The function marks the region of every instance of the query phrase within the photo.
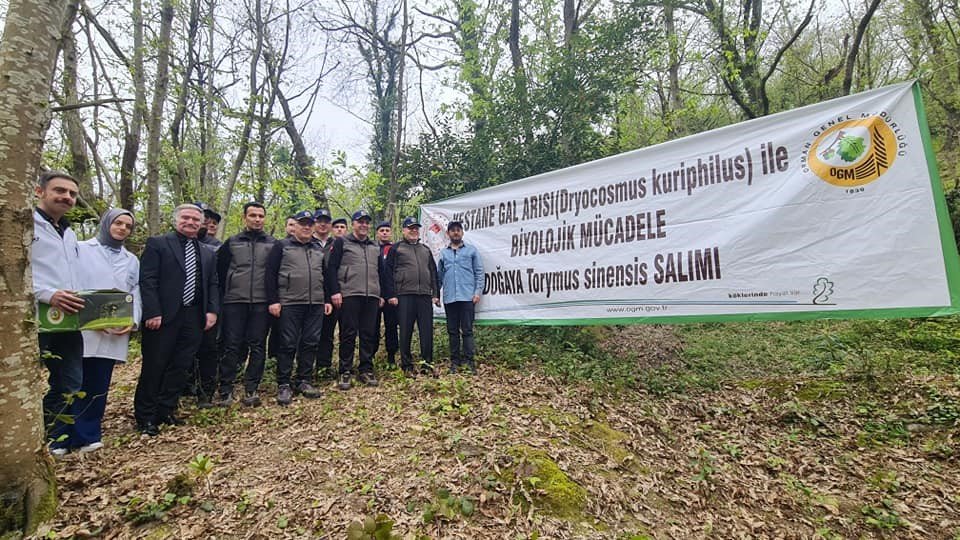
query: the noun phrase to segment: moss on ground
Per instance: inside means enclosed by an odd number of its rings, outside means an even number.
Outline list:
[[[587,493],[585,489],[570,478],[546,452],[526,446],[518,446],[511,449],[510,454],[519,460],[519,466],[512,481],[518,480],[525,483],[539,508],[545,514],[575,522],[580,521],[583,516],[587,499]]]

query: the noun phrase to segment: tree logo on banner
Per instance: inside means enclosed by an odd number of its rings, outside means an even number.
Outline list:
[[[816,137],[809,147],[807,157],[807,164],[810,170],[823,180],[833,185],[841,187],[853,187],[865,185],[878,179],[891,167],[897,155],[897,139],[893,131],[882,117],[875,115],[871,115],[864,118],[847,120],[837,123],[826,129],[815,133]]]

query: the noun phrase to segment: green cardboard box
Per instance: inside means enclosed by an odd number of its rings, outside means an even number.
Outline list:
[[[38,303],[38,331],[42,333],[75,331],[80,330],[97,330],[114,327],[125,327],[133,324],[133,296],[129,293],[113,289],[114,290],[93,290],[81,291],[76,293],[85,300],[84,306],[78,313],[68,314],[59,309],[43,303]]]

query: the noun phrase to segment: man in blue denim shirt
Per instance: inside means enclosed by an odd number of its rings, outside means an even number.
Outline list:
[[[475,346],[473,332],[475,305],[480,299],[484,285],[484,276],[482,262],[476,248],[463,243],[463,229],[460,221],[449,221],[446,231],[451,244],[441,251],[438,267],[438,280],[441,286],[450,346],[451,362],[451,374],[465,368],[475,375],[476,369],[474,361]],[[461,335],[463,347],[461,354]]]

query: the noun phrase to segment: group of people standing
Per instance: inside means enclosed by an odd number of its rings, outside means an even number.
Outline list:
[[[276,239],[264,231],[266,208],[257,201],[243,205],[243,230],[221,243],[215,238],[221,217],[203,203],[179,205],[173,212],[174,231],[148,239],[139,260],[123,245],[136,226],[132,212],[112,208],[102,216],[96,237],[80,243],[64,215],[77,203],[78,183],[66,173],[47,172],[39,178],[31,257],[36,300],[68,313],[80,311],[84,303],[77,290],[116,289],[130,293],[134,299],[133,326],[96,331],[40,333],[41,357],[49,372],[49,390],[43,401],[51,453],[62,456],[72,449],[87,453],[102,448],[101,425],[114,364],[126,361],[131,332],[141,330],[142,365],[133,403],[137,429],[148,436],[158,435],[161,426],[182,424],[176,413],[181,395],[194,384],[199,407],[231,406],[236,396],[245,406],[258,406],[267,352],[276,357],[277,404],[289,405],[295,396],[320,398],[319,382],[335,379],[337,388],[346,391],[355,383],[377,386],[373,358],[378,349],[382,320],[388,361],[399,366],[407,376],[436,372],[433,355],[433,305],[444,305],[450,342],[451,372],[475,373],[473,330],[474,307],[483,291],[483,271],[478,250],[463,242],[463,226],[454,220],[447,225],[448,246],[437,260],[420,238],[421,225],[413,216],[403,220],[402,238],[393,244],[390,223],[381,222],[371,236],[372,217],[362,209],[351,215],[349,233],[346,218],[333,219],[328,209],[302,211],[286,219],[285,238]],[[411,346],[414,325],[420,335],[420,363],[414,362]],[[337,326],[339,330],[338,366],[334,371],[333,353]],[[241,379],[242,396],[233,386]]]

